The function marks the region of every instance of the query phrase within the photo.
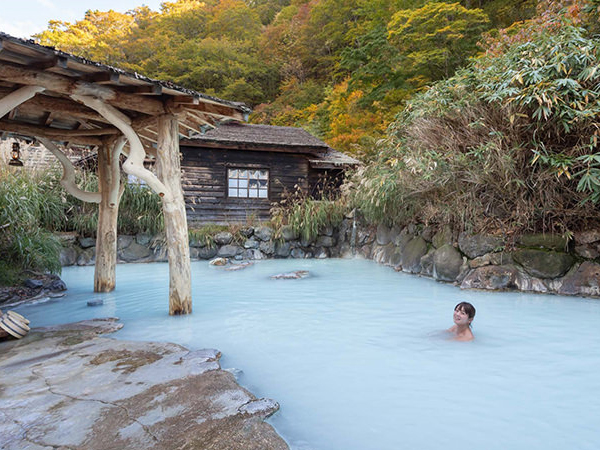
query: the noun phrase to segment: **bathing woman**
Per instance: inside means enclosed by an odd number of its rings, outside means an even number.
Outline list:
[[[470,341],[474,339],[474,336],[471,330],[471,323],[475,315],[476,310],[473,305],[467,302],[461,302],[455,306],[454,310],[453,319],[455,325],[447,330],[449,332],[453,335],[453,339],[459,341]]]

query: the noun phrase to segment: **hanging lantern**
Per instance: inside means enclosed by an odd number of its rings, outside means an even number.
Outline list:
[[[20,159],[20,144],[17,142],[13,142],[12,146],[11,159],[8,164],[11,166],[23,167],[23,163]]]

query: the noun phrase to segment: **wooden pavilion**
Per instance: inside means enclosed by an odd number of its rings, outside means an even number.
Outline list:
[[[108,292],[114,289],[116,280],[117,215],[122,191],[119,161],[121,152],[128,157],[122,165],[123,171],[142,180],[162,198],[170,273],[169,314],[186,314],[192,312],[191,289],[191,276],[186,213],[181,182],[179,140],[200,132],[207,125],[214,126],[223,120],[244,120],[250,110],[242,104],[219,99],[163,81],[156,80],[81,58],[25,40],[0,33],[0,132],[27,139],[37,139],[57,157],[63,166],[62,185],[69,193],[82,200],[99,204],[94,287],[94,292]],[[99,192],[86,192],[76,187],[73,166],[62,150],[65,145],[71,148],[91,148],[98,153]],[[143,167],[145,157],[156,158],[157,175]]]

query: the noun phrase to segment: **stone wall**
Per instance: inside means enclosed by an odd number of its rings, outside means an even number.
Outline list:
[[[600,229],[575,234],[570,240],[558,235],[525,235],[515,242],[506,243],[501,237],[454,232],[448,227],[437,229],[412,224],[402,228],[391,228],[381,225],[376,228],[359,223],[348,216],[337,229],[327,228],[315,239],[308,240],[296,235],[290,227],[285,227],[276,235],[272,229],[266,226],[242,228],[235,236],[228,232],[221,232],[213,237],[214,245],[205,245],[200,242],[190,242],[191,260],[208,260],[219,257],[235,261],[275,258],[317,258],[361,256],[392,267],[396,270],[429,277],[439,281],[452,283],[466,289],[503,290],[516,290],[569,295],[600,296]],[[167,260],[164,238],[145,235],[118,236],[118,262],[151,262]],[[64,248],[60,258],[63,265],[93,265],[95,261],[95,240],[88,238],[80,238],[70,234],[62,236]]]

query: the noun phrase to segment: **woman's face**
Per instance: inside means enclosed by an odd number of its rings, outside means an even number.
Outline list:
[[[454,312],[453,319],[455,324],[459,326],[463,326],[468,325],[470,324],[472,320],[465,311],[461,308],[458,308],[454,310]]]

